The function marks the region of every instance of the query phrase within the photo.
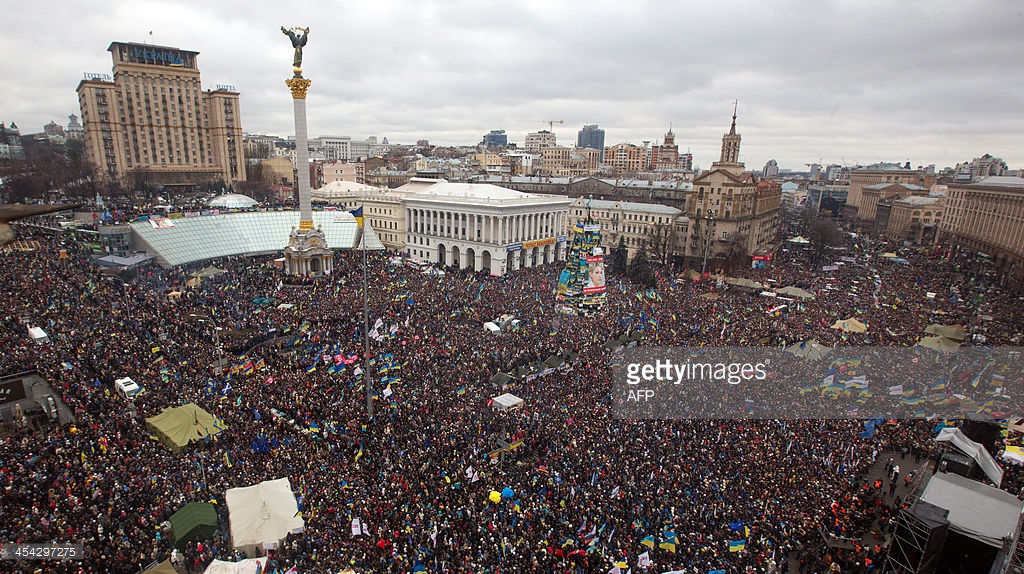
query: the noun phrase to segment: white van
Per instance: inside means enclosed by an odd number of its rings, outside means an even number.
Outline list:
[[[131,400],[136,396],[142,393],[144,389],[135,382],[129,377],[119,379],[115,380],[115,389],[117,393],[127,400]]]

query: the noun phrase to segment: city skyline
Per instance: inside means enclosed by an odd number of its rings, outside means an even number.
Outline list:
[[[284,81],[290,74],[292,51],[279,26],[310,26],[302,68],[313,83],[308,95],[310,136],[387,137],[391,143],[412,144],[423,138],[435,145],[473,145],[492,129],[503,129],[521,148],[527,133],[549,128],[545,120],[564,120],[553,128],[560,145],[573,145],[583,124],[596,124],[606,132],[605,144],[659,142],[671,125],[681,152],[692,151],[695,165],[706,168],[717,159],[722,135],[728,130],[734,100],[739,99],[737,131],[743,135],[742,162],[755,171],[774,158],[782,169],[801,171],[806,163],[867,164],[884,161],[948,167],[987,153],[1003,158],[1011,169],[1024,168],[1020,85],[1024,66],[1014,55],[1024,49],[1018,30],[1024,11],[1008,0],[985,0],[966,10],[956,2],[889,4],[784,2],[768,13],[756,2],[687,5],[588,3],[585,11],[570,3],[529,3],[496,13],[465,2],[293,7],[267,2],[193,5],[177,2],[83,2],[73,14],[54,0],[8,10],[8,27],[0,48],[19,57],[0,60],[0,89],[8,96],[0,112],[0,122],[16,122],[24,133],[34,133],[51,120],[63,123],[69,113],[80,114],[74,89],[85,73],[110,74],[110,42],[143,42],[197,51],[205,90],[225,83],[239,90],[242,126],[246,132],[291,136],[291,107]]]

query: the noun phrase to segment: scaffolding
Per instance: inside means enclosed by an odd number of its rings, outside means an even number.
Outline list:
[[[1016,531],[1016,540],[1013,546],[1013,552],[1009,560],[1009,567],[1006,571],[1012,572],[1015,574],[1024,574],[1024,537],[1020,536],[1024,520],[1024,514],[1022,514],[1018,522],[1018,527]],[[1024,496],[1023,490],[1020,496]]]
[[[895,528],[892,542],[883,572],[898,574],[929,574],[935,570],[941,558],[941,553],[949,527],[948,515],[950,511],[918,499],[907,509],[901,511]]]

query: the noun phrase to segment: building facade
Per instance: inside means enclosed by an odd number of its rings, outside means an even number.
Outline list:
[[[782,197],[781,185],[760,178],[753,173],[744,171],[744,164],[739,161],[741,136],[736,131],[734,112],[729,133],[723,136],[720,160],[712,164],[711,169],[694,179],[692,192],[687,200],[685,214],[687,218],[686,235],[683,239],[685,249],[680,250],[686,264],[703,268],[710,264],[717,268],[729,264],[749,264],[753,256],[761,256],[774,251],[778,244],[779,214]]]
[[[0,160],[21,160],[25,158],[21,138],[20,131],[15,123],[11,122],[9,127],[0,122]]]
[[[993,176],[1002,176],[1006,175],[1009,168],[1006,162],[1001,158],[995,157],[985,153],[983,156],[976,158],[969,162],[961,163],[956,165],[955,170],[958,176],[966,174],[971,177],[966,179],[975,179]]]
[[[911,196],[906,198],[894,199],[891,203],[884,233],[887,238],[894,241],[910,241],[914,243],[932,243],[936,237],[938,227],[941,223],[946,200],[944,197]]]
[[[477,271],[486,270],[495,275],[502,275],[515,270],[565,259],[568,197],[524,193],[488,184],[453,183],[442,180],[424,186],[404,197],[407,235],[405,251],[408,256],[434,263]]]
[[[876,217],[876,206],[880,200],[892,198],[898,196],[902,198],[913,196],[927,196],[930,190],[915,184],[903,183],[880,183],[861,188],[861,202],[857,214],[858,219],[866,221],[874,221]]]
[[[370,224],[387,250],[400,251],[404,248],[406,232],[405,223],[405,214],[403,199],[406,194],[397,191],[374,187],[349,181],[336,180],[310,192],[312,201],[326,203],[346,211],[363,208],[364,223]]]
[[[585,125],[579,130],[577,138],[577,148],[586,148],[598,150],[600,154],[599,160],[602,164],[604,160],[604,151],[605,131],[601,129],[595,124],[591,125]]]
[[[245,179],[243,139],[238,93],[233,86],[220,86],[215,90],[202,91],[196,52],[152,45],[115,42],[108,47],[113,59],[113,77],[89,73],[77,88],[83,123],[86,155],[96,170],[98,178],[132,187],[140,184],[187,188],[202,184],[219,183],[228,186]]]
[[[613,146],[606,147],[604,151],[604,163],[618,172],[625,173],[636,173],[646,168],[645,159],[645,152],[646,148],[632,144],[626,143],[621,143]]]
[[[671,129],[665,133],[662,145],[656,145],[651,148],[651,156],[649,169],[654,170],[676,169],[679,168],[679,156],[678,147],[675,143],[675,134]]]
[[[524,148],[527,153],[539,154],[542,149],[548,147],[552,147],[556,145],[556,135],[548,130],[543,130],[538,132],[528,133],[525,139]]]
[[[621,238],[626,245],[628,257],[632,257],[643,244],[647,243],[650,255],[659,260],[665,258],[669,262],[676,249],[677,241],[676,225],[686,219],[681,209],[659,204],[597,200],[579,197],[569,205],[570,221],[581,221],[586,219],[588,210],[592,219],[601,225],[603,246],[608,250],[616,250]],[[663,255],[652,251],[667,251],[667,257],[659,257]]]
[[[505,130],[491,130],[489,133],[484,135],[483,140],[484,148],[499,147],[505,148],[508,144],[507,135]]]
[[[558,146],[541,149],[541,173],[554,177],[587,177],[597,174],[600,169],[600,150],[585,148],[570,148]]]
[[[322,184],[327,184],[337,181],[346,181],[361,184],[365,184],[365,164],[361,162],[334,161],[330,162],[326,162],[322,165],[323,179]]]
[[[850,169],[850,177],[849,190],[846,204],[847,214],[859,218],[864,218],[859,212],[861,205],[864,188],[879,184],[903,183],[917,185],[925,185],[923,172],[909,168],[909,163],[905,166],[892,163],[878,163],[863,167]]]
[[[976,272],[994,271],[999,276],[999,281],[1018,290],[1024,290],[1024,179],[1018,177],[992,176],[971,184],[949,184],[945,210],[939,228],[939,242],[948,244],[956,255],[957,259]]]

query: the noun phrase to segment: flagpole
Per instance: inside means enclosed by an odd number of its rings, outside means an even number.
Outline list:
[[[366,403],[368,420],[368,424],[373,418],[372,379],[370,368],[369,359],[370,349],[368,303],[368,282],[365,232],[361,225],[360,233],[362,256],[363,294],[364,328],[364,370],[363,377],[366,396]]]

